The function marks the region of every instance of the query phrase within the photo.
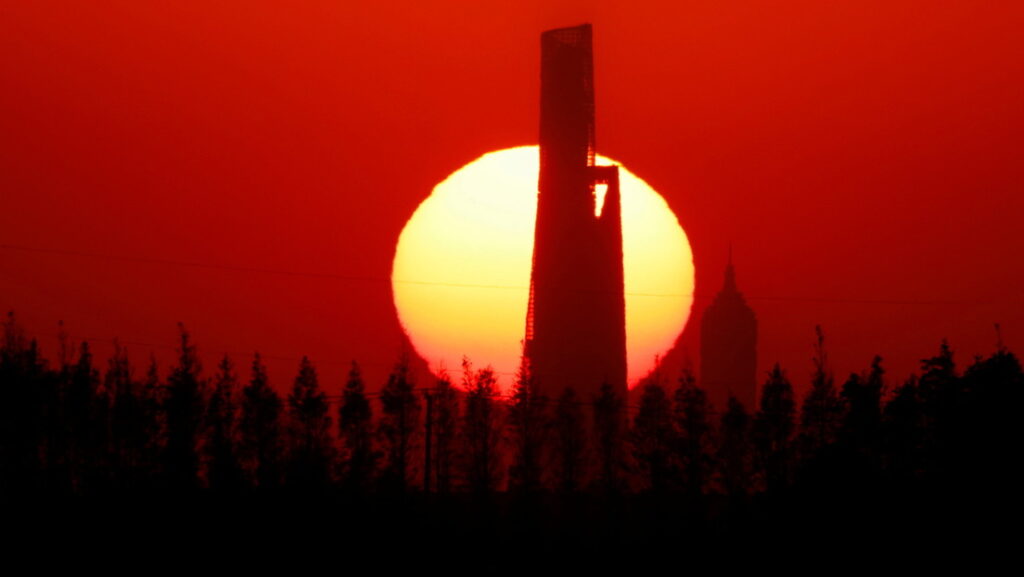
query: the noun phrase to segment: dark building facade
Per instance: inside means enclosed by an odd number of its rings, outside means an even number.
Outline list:
[[[735,396],[751,413],[757,409],[756,357],[757,335],[757,318],[737,287],[731,254],[726,268],[723,287],[705,311],[701,323],[701,384],[718,411],[724,411],[729,395]]]
[[[534,251],[524,350],[538,391],[553,398],[570,386],[585,400],[597,393],[604,382],[626,395],[626,338],[622,238],[618,167],[596,167],[594,88],[591,25],[551,30],[542,34],[540,130],[540,165]],[[596,198],[596,185],[607,185],[602,206]]]

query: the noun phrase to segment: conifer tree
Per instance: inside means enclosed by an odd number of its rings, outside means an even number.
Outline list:
[[[65,410],[69,442],[68,451],[69,471],[73,488],[77,492],[87,492],[95,489],[97,466],[99,466],[97,421],[94,414],[98,403],[99,375],[93,364],[93,357],[87,342],[81,342],[78,362],[72,367],[67,390],[65,396]]]
[[[290,426],[289,485],[301,488],[323,488],[329,482],[329,467],[331,459],[330,429],[331,419],[328,413],[326,394],[320,389],[315,368],[305,355],[300,362],[299,371],[288,399]]]
[[[168,378],[165,411],[167,422],[167,435],[166,458],[168,481],[172,487],[181,490],[187,490],[197,488],[199,480],[199,445],[204,423],[204,391],[205,383],[200,379],[201,366],[196,349],[183,325],[179,323],[180,341],[177,365],[172,368]]]
[[[879,440],[881,420],[881,404],[884,370],[881,365],[882,358],[876,355],[872,362],[871,368],[867,375],[852,374],[843,386],[840,394],[843,410],[842,422],[838,432],[838,437],[843,449],[849,453],[847,459],[856,459],[873,470],[878,468],[877,456],[879,449]]]
[[[634,418],[629,436],[634,458],[645,488],[657,493],[667,491],[675,476],[674,447],[676,443],[676,432],[673,425],[671,405],[664,389],[656,380],[643,386],[639,410]]]
[[[408,356],[404,353],[389,376],[380,396],[382,411],[378,432],[385,455],[385,461],[382,481],[387,488],[405,493],[415,476],[413,457],[420,428],[420,402],[414,391],[414,385],[411,379]]]
[[[828,366],[827,356],[824,346],[824,336],[820,326],[816,326],[816,340],[814,360],[814,371],[812,375],[811,387],[801,406],[800,437],[804,460],[808,461],[824,448],[833,443],[840,424],[840,404],[834,385],[834,378]]]
[[[899,484],[909,483],[917,481],[923,469],[924,432],[925,424],[923,406],[916,377],[911,375],[894,393],[883,409],[882,422],[882,435],[884,467],[891,480]]]
[[[143,454],[142,470],[149,483],[153,483],[164,477],[163,464],[163,458],[166,448],[166,420],[164,410],[166,395],[166,387],[160,380],[158,364],[155,355],[151,355],[149,363],[140,393],[143,419],[143,427],[145,439]]]
[[[553,423],[553,444],[552,459],[556,489],[563,493],[570,493],[579,490],[585,481],[585,458],[587,451],[587,431],[582,404],[574,389],[566,387],[557,401]]]
[[[487,367],[474,372],[468,359],[463,359],[463,385],[466,390],[462,432],[464,436],[465,460],[466,467],[465,476],[470,491],[478,495],[487,495],[494,491],[498,484],[500,419],[495,398],[497,394],[496,381],[492,367]]]
[[[746,496],[751,490],[751,478],[753,470],[751,436],[752,423],[749,415],[739,400],[730,394],[725,412],[721,416],[719,442],[716,455],[718,485],[725,494],[734,498]]]
[[[593,434],[597,466],[595,482],[597,488],[607,493],[615,493],[624,489],[625,458],[623,445],[625,424],[624,401],[609,383],[604,383],[593,401]]]
[[[679,385],[674,394],[673,415],[678,438],[676,447],[683,490],[692,495],[701,494],[708,483],[713,463],[713,447],[710,403],[704,390],[696,385],[696,379],[691,371],[685,370],[679,380]]]
[[[115,341],[113,354],[109,360],[104,380],[106,390],[110,392],[112,399],[110,431],[112,450],[112,473],[121,487],[136,488],[144,474],[142,467],[147,443],[147,434],[144,408],[140,385],[133,379],[131,367],[125,348]]]
[[[235,492],[241,489],[243,482],[243,477],[237,449],[238,443],[238,411],[236,398],[237,380],[231,359],[225,354],[219,364],[207,410],[208,436],[205,453],[208,464],[207,478],[210,489],[219,492]]]
[[[0,347],[0,438],[0,495],[15,494],[39,487],[41,470],[40,449],[43,402],[40,386],[46,372],[45,363],[40,357],[37,342],[26,338],[24,330],[16,320],[13,312],[9,312],[3,324],[3,341]]]
[[[952,350],[947,342],[943,339],[938,355],[921,361],[921,376],[918,384],[923,420],[923,468],[930,474],[944,475],[952,471],[953,463],[947,462],[946,457],[958,443],[958,437],[963,434],[959,417],[959,410],[966,401],[960,378],[957,374]]]
[[[542,453],[547,425],[545,411],[545,400],[537,395],[527,359],[524,354],[521,358],[513,390],[511,404],[509,408],[509,421],[513,452],[513,461],[509,473],[510,487],[528,494],[540,489],[542,482],[541,476],[543,457]]]
[[[248,470],[252,476],[257,487],[264,490],[278,488],[281,482],[281,463],[282,441],[281,420],[282,402],[279,396],[269,385],[266,370],[259,353],[255,353],[252,365],[252,375],[249,383],[243,390],[240,427],[241,444]]]
[[[453,487],[453,473],[457,452],[459,408],[456,392],[445,369],[441,368],[438,373],[433,393],[433,422],[431,426],[433,438],[433,474],[436,479],[436,489],[438,493],[443,495],[449,493]]]
[[[753,433],[757,467],[764,479],[767,490],[772,491],[788,486],[791,481],[794,454],[793,445],[795,406],[792,387],[787,377],[777,363],[770,373],[762,390],[760,407],[755,417]]]
[[[964,373],[962,380],[969,401],[963,405],[962,432],[958,469],[971,477],[959,479],[967,492],[973,487],[976,492],[984,491],[999,498],[1017,491],[1018,476],[1016,472],[1017,460],[1011,457],[1019,451],[1019,420],[1017,416],[1024,405],[1024,371],[1018,358],[1004,347],[1000,339],[995,353],[986,359],[978,358]]]
[[[361,492],[367,489],[375,468],[376,455],[373,450],[372,433],[372,409],[365,393],[365,387],[358,364],[352,361],[339,410],[339,430],[343,452],[343,484],[349,491]]]

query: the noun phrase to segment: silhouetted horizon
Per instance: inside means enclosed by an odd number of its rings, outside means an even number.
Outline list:
[[[157,521],[210,522],[229,530],[226,543],[260,530],[291,546],[342,535],[353,548],[384,553],[390,545],[378,539],[391,519],[410,526],[393,544],[430,549],[456,539],[500,568],[551,555],[589,563],[642,561],[620,546],[669,547],[679,539],[714,547],[753,545],[784,547],[798,538],[895,539],[971,546],[998,533],[1019,492],[1012,475],[1024,376],[1019,359],[1004,346],[960,369],[946,342],[905,382],[888,380],[880,357],[863,371],[835,381],[821,332],[810,393],[796,398],[787,372],[777,365],[762,383],[758,407],[745,407],[733,397],[724,412],[714,410],[694,374],[685,371],[676,382],[648,382],[633,400],[618,398],[607,389],[589,399],[568,389],[557,399],[495,393],[492,371],[465,364],[461,375],[418,384],[409,378],[407,359],[399,359],[379,395],[370,393],[355,362],[344,385],[320,383],[314,362],[304,357],[286,397],[272,389],[258,352],[247,369],[223,358],[214,369],[204,371],[197,345],[180,325],[178,360],[164,372],[154,363],[139,371],[122,348],[103,364],[84,343],[51,365],[10,312],[4,321],[0,357],[0,510],[26,524],[62,523],[84,513],[109,535],[123,535],[132,526],[160,536],[169,529]],[[322,534],[284,532],[282,527],[321,523],[324,515],[338,516]],[[500,546],[527,546],[537,547],[514,559],[492,557]],[[603,547],[616,547],[610,557],[600,555]]]

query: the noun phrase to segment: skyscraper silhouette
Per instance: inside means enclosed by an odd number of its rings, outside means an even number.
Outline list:
[[[718,411],[725,411],[729,394],[735,397],[751,412],[757,409],[756,360],[757,324],[755,313],[747,303],[737,287],[730,248],[729,260],[725,271],[724,286],[704,312],[701,323],[701,385]]]
[[[589,399],[607,382],[623,395],[626,391],[626,341],[622,238],[618,166],[595,166],[595,118],[591,25],[550,30],[542,34],[539,188],[530,294],[526,333],[526,352],[537,390],[552,397],[570,386],[584,399]],[[597,193],[599,184],[607,187],[602,201]]]

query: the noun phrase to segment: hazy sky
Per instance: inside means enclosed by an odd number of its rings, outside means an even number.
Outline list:
[[[13,309],[53,359],[58,319],[73,336],[106,342],[119,335],[139,365],[154,351],[167,363],[180,320],[193,332],[209,368],[227,350],[244,369],[256,348],[271,359],[271,376],[280,385],[290,382],[303,353],[315,360],[329,390],[336,391],[351,358],[361,361],[373,387],[381,382],[402,345],[388,281],[397,235],[418,204],[448,173],[487,151],[536,142],[538,128],[539,36],[545,28],[594,23],[599,151],[620,160],[664,195],[690,237],[698,270],[694,320],[720,285],[728,244],[732,242],[739,284],[760,318],[760,370],[779,360],[802,391],[810,374],[814,324],[822,324],[837,377],[867,367],[876,352],[885,356],[891,384],[897,384],[947,337],[961,363],[994,350],[998,321],[1008,347],[1020,349],[1024,332],[1023,234],[1024,3],[1000,2],[578,2],[549,7],[547,2],[15,2],[0,1],[0,246],[0,308]],[[694,321],[681,342],[696,361],[698,341]]]

